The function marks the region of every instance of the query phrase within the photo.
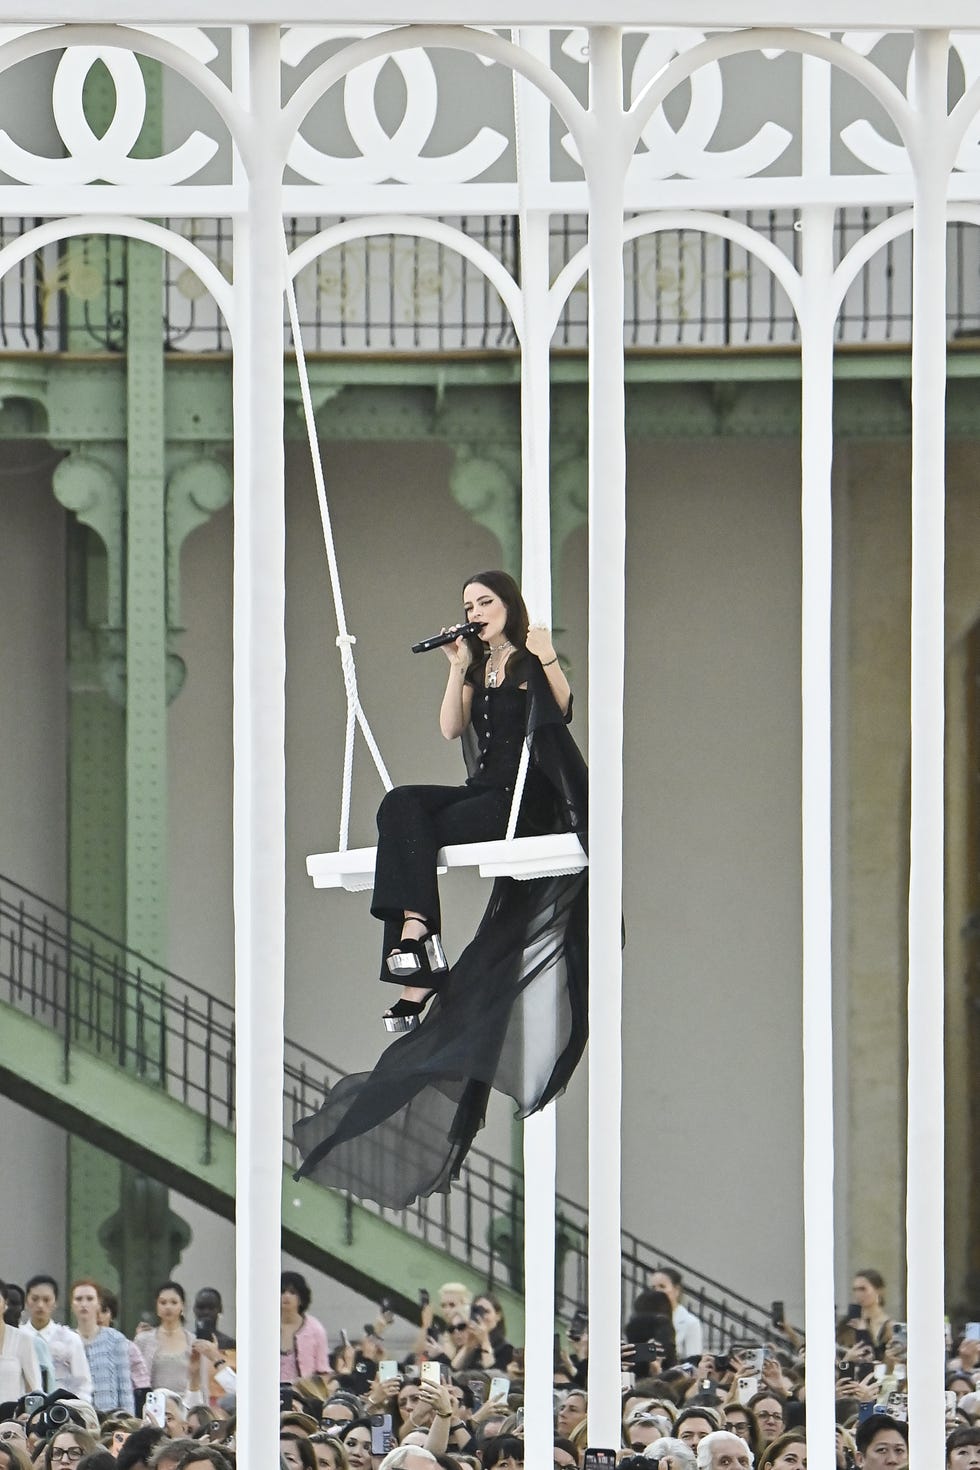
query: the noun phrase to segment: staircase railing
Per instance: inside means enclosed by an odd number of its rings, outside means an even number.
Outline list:
[[[199,1115],[203,1123],[205,1160],[209,1159],[213,1128],[235,1129],[235,1040],[233,1007],[14,882],[0,875],[0,998],[56,1031],[62,1039],[65,1076],[69,1074],[72,1048],[93,1051],[167,1092]],[[414,1236],[466,1262],[484,1276],[491,1290],[497,1282],[520,1288],[524,1190],[520,1173],[483,1150],[472,1148],[450,1195],[427,1198],[401,1212],[383,1211],[367,1202],[364,1207],[397,1223]],[[673,1266],[683,1274],[687,1302],[704,1323],[707,1346],[716,1347],[731,1340],[772,1336],[765,1309],[628,1231],[622,1235],[622,1290],[624,1311],[658,1266]],[[289,1038],[285,1044],[283,1158],[292,1167],[299,1161],[290,1133],[295,1119],[314,1110],[345,1073]],[[581,1204],[559,1195],[557,1312],[568,1319],[586,1301],[588,1214]],[[353,1201],[348,1198],[348,1222],[353,1230]]]

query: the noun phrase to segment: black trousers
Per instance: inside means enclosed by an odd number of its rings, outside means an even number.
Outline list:
[[[384,955],[400,940],[405,910],[422,914],[435,932],[441,929],[441,913],[436,870],[438,849],[447,845],[504,838],[513,794],[502,788],[491,787],[397,786],[385,796],[376,815],[379,835],[371,913],[385,922]],[[401,983],[382,966],[382,978]]]

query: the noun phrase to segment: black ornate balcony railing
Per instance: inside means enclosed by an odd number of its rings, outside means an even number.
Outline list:
[[[205,1160],[209,1156],[214,1128],[235,1129],[235,1053],[233,1008],[203,989],[162,968],[9,879],[0,876],[0,999],[57,1032],[62,1042],[67,1077],[74,1048],[94,1052],[186,1104],[202,1120]],[[497,1281],[519,1288],[523,1221],[522,1178],[513,1168],[480,1149],[472,1149],[451,1195],[425,1199],[402,1213],[370,1209],[478,1269],[492,1286]],[[622,1233],[622,1293],[625,1312],[658,1265],[672,1265],[682,1272],[689,1304],[704,1323],[708,1345],[717,1347],[734,1339],[772,1336],[764,1309],[632,1233]],[[283,1158],[292,1167],[298,1160],[290,1134],[293,1119],[318,1107],[324,1090],[344,1076],[340,1069],[287,1038],[285,1045]],[[586,1301],[588,1218],[585,1208],[565,1196],[558,1196],[558,1313],[568,1318]]]
[[[308,352],[484,352],[516,350],[516,336],[502,303],[479,269],[441,243],[400,235],[352,241],[328,252],[299,275],[297,293],[305,345]],[[767,268],[741,246],[692,229],[647,235],[626,245],[625,341],[628,349],[790,346],[798,341],[798,326],[784,294]],[[0,348],[5,350],[124,351],[126,241],[84,237],[57,243],[33,254],[0,281]],[[906,233],[885,245],[871,260],[847,295],[836,325],[841,344],[907,344],[911,337],[911,237]],[[183,262],[167,255],[163,268],[163,334],[167,350],[205,353],[230,351],[230,336],[213,300]],[[980,336],[980,229],[957,222],[949,228],[947,314],[949,339]],[[516,274],[518,269],[517,223],[513,216],[449,219]],[[192,241],[227,275],[231,272],[232,234],[227,219],[164,221]],[[790,208],[733,213],[799,265],[798,215]],[[556,349],[581,350],[587,346],[585,279],[570,293],[553,340]],[[553,278],[586,242],[584,217],[554,218],[550,235]],[[882,207],[837,211],[837,259],[892,211]],[[291,249],[335,220],[294,217],[286,222]],[[0,246],[25,231],[33,220],[0,218]]]

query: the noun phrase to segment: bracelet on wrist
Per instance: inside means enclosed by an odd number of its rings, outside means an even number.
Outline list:
[[[558,661],[558,655],[556,654],[553,658],[542,664],[542,668],[546,668],[550,666]]]
[[[442,1419],[451,1419],[452,1415],[452,1411],[448,1411],[444,1413],[437,1411],[435,1413],[435,1417]]]

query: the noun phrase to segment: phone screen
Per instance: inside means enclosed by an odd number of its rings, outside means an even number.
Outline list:
[[[583,1464],[583,1470],[615,1470],[617,1455],[616,1450],[591,1447],[586,1449]]]
[[[376,1414],[371,1416],[370,1422],[371,1428],[371,1456],[386,1455],[393,1445],[392,1422],[392,1416],[388,1414]]]

